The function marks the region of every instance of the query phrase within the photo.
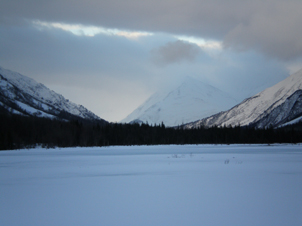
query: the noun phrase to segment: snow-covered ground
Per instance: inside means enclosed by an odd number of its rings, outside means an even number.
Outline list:
[[[271,225],[298,226],[302,225],[302,145],[187,145],[183,146],[146,146],[124,147],[48,149],[35,149],[0,152],[0,225],[9,226],[54,226],[79,225],[130,226],[205,225]]]

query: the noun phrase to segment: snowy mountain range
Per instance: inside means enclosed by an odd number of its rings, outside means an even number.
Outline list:
[[[280,127],[296,123],[302,120],[302,69],[284,80],[273,86],[243,101],[235,106],[236,100],[226,93],[214,87],[187,76],[177,87],[164,92],[158,92],[153,95],[144,103],[123,120],[124,123],[142,122],[146,122],[150,124],[159,124],[163,122],[167,126],[171,126],[183,125],[185,129],[197,128],[201,126],[210,127],[215,125],[218,126],[252,126],[257,128]],[[81,105],[75,104],[41,84],[32,79],[20,74],[0,67],[0,108],[12,113],[23,115],[30,115],[39,117],[58,118],[67,120],[74,119],[97,120],[105,121]]]
[[[293,74],[284,80],[273,86],[268,88],[252,97],[244,100],[244,101],[227,111],[222,112],[200,120],[184,125],[184,128],[190,129],[191,128],[197,128],[200,126],[210,127],[215,125],[218,126],[238,126],[236,125],[245,126],[250,125],[259,128],[266,128],[271,126],[276,127],[300,121],[298,118],[302,116],[302,68],[301,70]]]
[[[227,109],[233,106],[238,102],[226,93],[214,87],[187,76],[177,87],[168,91],[158,92],[153,95],[139,107],[124,119],[120,122],[128,123],[135,122],[142,122],[152,124],[159,124],[163,122],[166,126],[175,126],[194,121],[204,117],[206,117]]]
[[[23,115],[30,115],[40,117],[68,119],[74,119],[76,118],[90,120],[98,120],[105,121],[81,105],[78,105],[66,99],[61,95],[56,93],[40,83],[38,83],[34,80],[18,73],[0,67],[0,106],[12,113]]]

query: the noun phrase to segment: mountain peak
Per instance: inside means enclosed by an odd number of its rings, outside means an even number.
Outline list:
[[[216,88],[191,77],[187,76],[174,88],[153,94],[147,101],[125,118],[122,122],[129,122],[137,120],[154,124],[159,124],[163,122],[166,126],[175,126],[198,119],[202,116],[206,117],[210,115],[226,109],[236,104],[236,101],[229,95]]]

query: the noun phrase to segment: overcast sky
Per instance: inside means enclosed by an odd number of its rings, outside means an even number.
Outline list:
[[[282,80],[302,67],[302,0],[135,0],[0,0],[0,66],[21,73],[40,82],[74,102],[84,106],[106,120],[119,121],[124,118],[156,91],[177,83],[185,76],[191,76],[230,93],[239,101]]]

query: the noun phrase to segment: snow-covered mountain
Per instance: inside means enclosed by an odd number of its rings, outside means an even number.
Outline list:
[[[271,126],[276,127],[284,126],[296,123],[300,121],[301,121],[302,111],[302,90],[298,90],[295,92],[289,97],[280,105],[272,110],[268,108],[269,113],[267,115],[266,111],[261,115],[259,116],[260,120],[254,120],[256,121],[253,125],[254,127],[259,128],[267,128]]]
[[[42,117],[57,118],[68,119],[76,117],[89,120],[102,120],[102,119],[81,105],[73,103],[66,99],[61,95],[56,93],[40,83],[38,83],[34,80],[18,73],[0,67],[0,105],[12,113],[24,115],[32,115]]]
[[[244,101],[227,111],[219,113],[214,115],[185,125],[184,128],[195,128],[202,126],[210,127],[215,125],[218,126],[234,126],[239,125],[241,126],[252,125],[258,128],[263,128],[271,126],[276,127],[295,119],[302,115],[302,103],[301,105],[302,97],[302,68],[301,70],[293,74],[284,80],[273,86],[268,88],[252,97],[244,100]]]
[[[144,103],[123,120],[121,122],[129,123],[130,122],[147,122],[150,124],[159,124],[163,122],[166,126],[174,126],[200,119],[202,117],[206,117],[227,109],[236,104],[236,100],[226,93],[214,87],[187,76],[177,87],[168,91],[158,92],[153,95]]]

